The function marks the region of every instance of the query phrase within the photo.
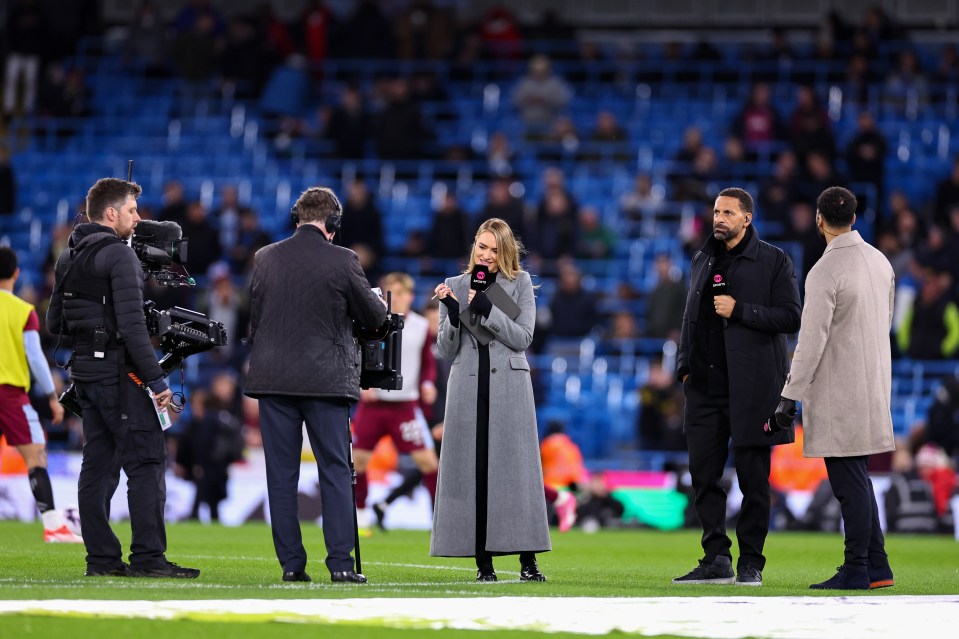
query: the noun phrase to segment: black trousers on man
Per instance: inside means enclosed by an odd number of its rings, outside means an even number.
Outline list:
[[[354,543],[352,479],[350,469],[349,403],[345,400],[275,395],[259,397],[261,428],[266,465],[267,483],[272,532],[276,554],[284,572],[305,571],[308,556],[303,545],[298,515],[298,489],[302,443],[302,426],[305,421],[309,441],[318,465],[322,515],[322,525],[327,553],[326,564],[331,573],[355,570],[352,554]]]
[[[83,431],[85,440],[78,486],[78,504],[88,567],[108,569],[119,567],[122,560],[122,548],[109,523],[111,499],[118,485],[120,467],[127,475],[128,501],[132,533],[129,561],[131,568],[138,570],[165,568],[166,536],[164,518],[166,495],[165,475],[167,454],[165,441],[152,400],[147,393],[126,376],[111,380],[75,383],[82,412]]]
[[[826,457],[825,462],[829,481],[835,496],[840,504],[845,534],[845,554],[844,563],[849,566],[868,568],[888,566],[888,558],[884,548],[884,537],[879,519],[877,503],[872,482],[868,474],[867,466],[868,456],[855,456],[853,457]]]
[[[731,434],[729,404],[728,397],[709,396],[686,383],[686,406],[685,425],[689,457],[689,468],[695,495],[694,506],[703,527],[702,545],[707,559],[711,560],[717,556],[731,557],[731,541],[726,532],[726,492],[721,483],[727,459]],[[768,446],[734,448],[734,462],[743,500],[736,527],[740,553],[737,566],[749,565],[763,571],[765,563],[763,548],[769,527],[770,513],[770,494],[769,481],[771,450]]]

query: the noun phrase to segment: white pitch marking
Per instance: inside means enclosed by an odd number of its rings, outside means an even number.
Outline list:
[[[0,613],[15,613],[165,619],[224,614],[224,621],[240,621],[246,615],[270,616],[277,621],[366,624],[375,626],[485,630],[503,629],[598,634],[614,632],[733,639],[752,636],[770,639],[897,639],[904,636],[951,637],[959,621],[959,595],[941,596],[784,597],[548,598],[512,597],[312,599],[173,600],[169,601],[43,600],[0,601]]]

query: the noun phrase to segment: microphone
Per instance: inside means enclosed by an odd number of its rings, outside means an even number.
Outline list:
[[[728,283],[727,276],[727,272],[725,268],[715,268],[711,274],[711,280],[712,294],[713,298],[722,295],[726,295]],[[724,329],[728,324],[727,319],[723,317],[723,323]]]
[[[486,290],[489,284],[489,268],[481,264],[476,264],[473,268],[471,274],[470,289],[478,292]],[[470,323],[475,325],[476,319],[476,311],[471,308],[470,317]]]

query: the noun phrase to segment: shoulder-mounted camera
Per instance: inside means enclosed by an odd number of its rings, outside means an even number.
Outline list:
[[[391,312],[391,294],[387,290],[387,317],[383,324],[374,328],[365,327],[354,321],[354,333],[360,345],[361,351],[361,372],[360,385],[362,389],[376,388],[387,390],[402,390],[403,378],[401,373],[402,333],[404,325],[404,315]]]

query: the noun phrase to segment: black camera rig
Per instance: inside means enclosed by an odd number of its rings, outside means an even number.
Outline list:
[[[387,317],[383,324],[378,327],[371,329],[354,322],[354,333],[361,347],[361,373],[360,384],[363,389],[377,388],[387,390],[402,390],[403,378],[401,371],[402,356],[402,332],[404,325],[404,315],[391,312],[391,294],[387,290]]]

